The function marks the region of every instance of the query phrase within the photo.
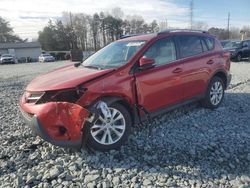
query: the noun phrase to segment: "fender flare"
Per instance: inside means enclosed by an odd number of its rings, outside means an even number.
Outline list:
[[[227,79],[228,79],[226,71],[222,69],[219,69],[214,72],[213,73],[210,78],[209,78],[207,82],[206,87],[207,88],[211,80],[215,75],[219,73],[223,73],[226,78],[226,85],[227,83]],[[224,86],[227,87],[227,85]]]

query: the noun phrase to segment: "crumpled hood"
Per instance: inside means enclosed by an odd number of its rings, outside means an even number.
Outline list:
[[[113,71],[115,69],[97,70],[93,69],[85,68],[81,66],[77,67],[74,67],[74,65],[69,66],[63,67],[47,73],[41,75],[32,80],[30,84],[27,86],[26,90],[29,91],[42,91],[57,90],[76,87],[78,85],[106,74]]]

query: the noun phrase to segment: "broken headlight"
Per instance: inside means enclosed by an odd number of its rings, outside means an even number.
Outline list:
[[[85,88],[79,87],[80,88],[68,89],[56,91],[49,91],[45,92],[45,93],[36,103],[36,104],[40,104],[48,102],[66,102],[75,103],[83,94],[86,90]]]

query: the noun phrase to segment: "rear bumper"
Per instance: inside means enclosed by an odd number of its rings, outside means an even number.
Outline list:
[[[76,148],[81,148],[83,140],[83,133],[82,131],[85,125],[85,120],[88,118],[89,114],[87,110],[75,104],[63,102],[59,102],[57,103],[53,102],[51,103],[47,103],[42,105],[39,110],[33,109],[26,104],[20,103],[20,110],[27,124],[36,136],[37,135],[46,141],[54,145],[63,147]],[[34,112],[27,112],[34,110]]]

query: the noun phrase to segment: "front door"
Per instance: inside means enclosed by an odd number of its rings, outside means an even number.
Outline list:
[[[150,112],[154,112],[164,107],[175,104],[179,102],[183,99],[182,76],[182,64],[177,60],[176,56],[176,52],[174,40],[169,37],[168,38],[160,39],[153,44],[144,54],[143,57],[153,58],[155,61],[155,67],[145,70],[140,71],[135,73],[137,90],[138,98],[138,103],[148,110]]]
[[[242,45],[243,46],[242,53],[243,51],[242,57],[244,58],[248,58],[250,53],[250,47],[249,43],[250,43],[249,41],[244,41]]]

